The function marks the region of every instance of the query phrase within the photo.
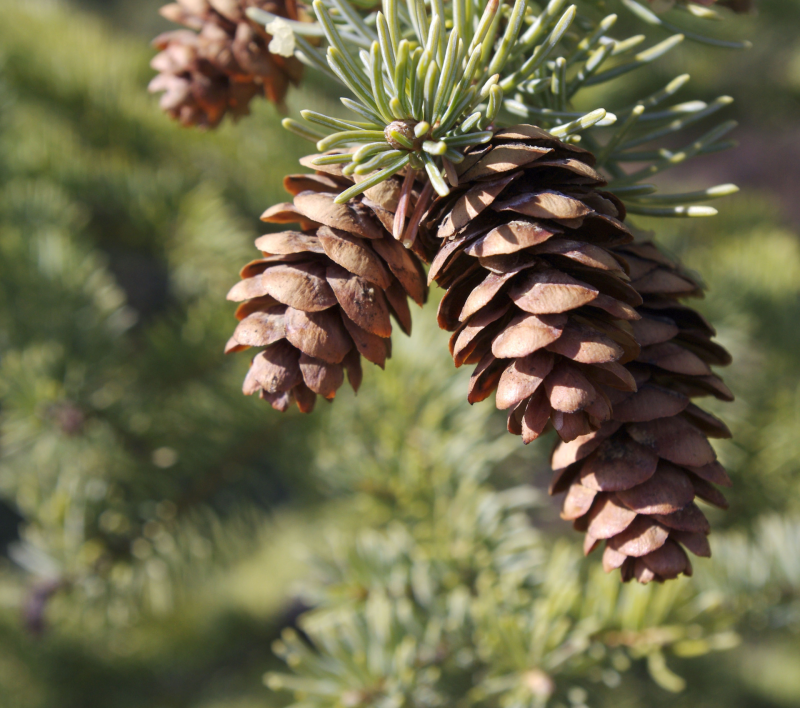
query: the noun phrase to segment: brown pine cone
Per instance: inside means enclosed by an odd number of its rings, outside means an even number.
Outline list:
[[[240,303],[236,315],[240,322],[226,348],[226,353],[254,347],[266,347],[253,360],[242,389],[246,395],[258,394],[277,410],[284,411],[295,401],[302,412],[311,412],[318,394],[330,400],[343,383],[345,370],[354,391],[361,385],[361,356],[382,368],[391,351],[392,316],[407,335],[411,330],[411,316],[407,296],[422,306],[428,296],[425,275],[419,259],[391,235],[381,221],[400,189],[398,177],[343,205],[334,204],[334,198],[353,183],[334,168],[324,168],[333,173],[290,175],[283,181],[288,192],[295,196],[292,202],[275,205],[266,211],[261,220],[276,224],[298,223],[301,230],[267,234],[255,242],[264,257],[248,264],[241,272],[242,280],[229,292],[228,299]],[[300,161],[310,167],[311,157]]]
[[[272,37],[259,25],[249,20],[245,14],[247,7],[256,7],[290,19],[298,19],[295,0],[180,0],[160,8],[164,17],[190,29],[165,32],[152,42],[161,51],[150,64],[159,73],[149,84],[150,92],[164,92],[161,99],[162,109],[185,126],[216,127],[229,112],[235,119],[249,114],[250,101],[260,94],[281,108],[290,84],[298,84],[302,74],[302,66],[296,58],[279,56],[269,52],[268,47]]]
[[[496,407],[509,411],[508,429],[529,443],[552,425],[563,440],[572,440],[596,430],[612,416],[606,386],[633,392],[637,388],[632,376],[623,365],[640,355],[630,322],[640,318],[634,308],[643,302],[630,283],[625,260],[610,250],[633,240],[623,222],[626,210],[615,196],[599,190],[605,179],[593,169],[594,159],[590,152],[560,141],[536,126],[521,125],[497,132],[489,144],[471,149],[457,168],[459,185],[450,196],[434,201],[423,224],[427,238],[441,240],[428,277],[447,290],[437,314],[441,328],[454,332],[449,343],[455,365],[477,364],[470,382],[469,403],[483,400],[496,390]]]
[[[626,367],[638,385],[635,393],[606,389],[614,416],[597,431],[557,447],[551,460],[555,474],[550,493],[567,492],[562,508],[562,517],[573,521],[575,528],[586,532],[584,549],[587,554],[606,540],[603,563],[607,572],[620,567],[623,580],[635,578],[640,582],[662,581],[693,572],[686,549],[699,556],[710,556],[709,523],[695,501],[695,497],[721,508],[728,507],[725,498],[714,485],[731,486],[728,476],[707,439],[731,437],[725,424],[692,403],[691,398],[710,395],[729,402],[734,396],[709,366],[730,364],[730,354],[711,340],[715,330],[700,314],[679,302],[677,298],[701,294],[699,285],[651,243],[635,243],[614,250],[629,263],[633,286],[645,300],[637,310],[642,318],[631,324],[642,353]]]

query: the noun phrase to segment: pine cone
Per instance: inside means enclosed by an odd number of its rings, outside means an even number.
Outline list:
[[[607,388],[606,392],[613,407],[613,418],[597,431],[557,447],[551,459],[555,474],[550,493],[567,492],[562,508],[562,518],[573,520],[575,528],[586,532],[584,549],[587,554],[605,540],[603,563],[607,571],[620,568],[623,579],[648,583],[692,574],[692,566],[684,548],[699,556],[710,556],[708,521],[693,499],[697,497],[720,508],[728,507],[725,498],[713,485],[731,486],[728,476],[707,439],[731,437],[724,423],[690,402],[691,398],[710,395],[729,402],[734,397],[719,377],[713,374],[709,365],[726,365],[731,361],[727,351],[710,340],[716,332],[700,314],[679,302],[677,298],[701,294],[699,285],[651,243],[634,243],[614,250],[629,263],[633,286],[645,299],[637,311],[642,317],[632,325],[642,353],[626,367],[639,386],[635,394]]]
[[[469,395],[470,402],[481,401],[497,388],[497,407],[509,410],[509,430],[533,441],[551,424],[563,440],[552,457],[556,474],[551,493],[567,492],[562,515],[586,533],[586,553],[606,539],[605,569],[621,568],[624,580],[661,581],[692,571],[684,546],[698,555],[708,555],[708,521],[694,502],[695,496],[724,508],[725,500],[712,484],[730,484],[707,438],[730,436],[724,424],[690,402],[690,398],[710,394],[729,401],[732,395],[708,365],[729,363],[729,354],[710,340],[715,331],[699,314],[679,302],[677,298],[700,295],[702,288],[651,243],[635,243],[624,225],[625,207],[613,195],[597,190],[603,183],[590,154],[529,125],[497,132],[489,145],[471,150],[458,168],[460,185],[452,196],[435,201],[424,220],[424,235],[442,241],[429,275],[447,290],[439,309],[439,325],[454,332],[450,347],[456,364],[477,363]]]
[[[242,389],[247,396],[257,393],[277,410],[286,411],[294,400],[302,412],[311,412],[318,394],[331,401],[343,382],[345,370],[354,391],[361,385],[361,356],[382,368],[391,351],[392,315],[406,335],[411,332],[411,316],[407,296],[422,306],[427,298],[425,275],[419,259],[392,236],[381,221],[395,205],[401,186],[396,177],[343,205],[334,204],[334,198],[352,184],[335,165],[313,174],[290,175],[283,181],[288,192],[295,196],[292,202],[275,205],[266,211],[261,220],[276,224],[299,223],[301,230],[267,234],[255,242],[265,257],[247,264],[241,273],[242,279],[230,292],[227,299],[242,303],[235,314],[241,321],[226,348],[226,353],[254,347],[267,347],[254,358]],[[312,157],[300,161],[310,167]]]
[[[537,127],[522,125],[497,132],[489,144],[471,149],[457,168],[459,185],[450,196],[433,202],[424,225],[428,237],[442,240],[428,276],[447,290],[438,310],[439,326],[454,333],[449,342],[455,365],[476,364],[467,398],[471,404],[485,399],[496,389],[496,407],[509,410],[508,429],[529,442],[542,434],[550,422],[563,440],[572,440],[596,430],[612,416],[606,385],[633,393],[636,382],[623,365],[640,355],[630,322],[639,318],[634,308],[643,302],[630,284],[625,261],[609,250],[633,240],[623,223],[625,208],[615,196],[598,190],[605,180],[595,171],[592,153],[562,142]]]
[[[271,37],[262,27],[248,19],[244,11],[251,6],[266,10],[283,17],[297,20],[297,8],[294,0],[181,0],[161,7],[161,15],[190,29],[165,32],[152,42],[161,51],[150,64],[159,74],[150,82],[150,92],[164,92],[161,101],[162,109],[185,126],[217,127],[227,112],[236,118],[249,114],[249,102],[257,95],[262,95],[277,105],[282,106],[290,83],[297,84],[302,76],[302,66],[296,58],[273,55],[268,49]]]

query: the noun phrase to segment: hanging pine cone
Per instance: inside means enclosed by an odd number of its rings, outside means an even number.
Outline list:
[[[551,424],[563,440],[552,457],[556,474],[551,493],[568,491],[561,514],[586,533],[586,553],[606,539],[605,569],[621,568],[624,580],[661,581],[692,570],[684,547],[699,555],[708,555],[708,521],[694,502],[695,496],[724,508],[725,500],[712,484],[730,484],[707,438],[730,436],[725,425],[690,402],[690,398],[709,394],[730,401],[731,393],[708,366],[728,364],[729,354],[711,341],[714,331],[702,317],[676,299],[701,294],[699,285],[650,244],[634,244],[624,224],[625,208],[617,198],[598,189],[603,183],[590,153],[564,143],[530,125],[498,131],[487,146],[471,149],[457,168],[459,185],[451,196],[435,201],[426,216],[424,234],[441,242],[428,275],[447,290],[439,308],[439,325],[453,332],[451,350],[456,365],[477,363],[469,394],[470,403],[485,399],[496,389],[496,406],[509,410],[509,430],[533,441]]]
[[[226,348],[226,353],[254,347],[266,347],[253,360],[242,389],[246,395],[258,394],[277,410],[284,411],[295,401],[302,412],[311,412],[318,394],[330,400],[343,383],[345,370],[354,391],[361,385],[361,356],[382,368],[391,351],[392,316],[407,335],[411,330],[411,316],[407,296],[422,306],[428,296],[424,271],[418,258],[391,235],[384,225],[394,211],[401,188],[399,178],[390,179],[344,205],[334,204],[334,198],[352,183],[335,164],[313,174],[290,175],[283,181],[294,201],[273,206],[265,212],[261,219],[272,224],[299,224],[300,230],[266,234],[255,242],[264,257],[245,266],[241,273],[243,279],[228,293],[228,299],[240,303],[236,315],[240,322]],[[309,167],[314,156],[300,161]]]
[[[586,532],[584,549],[587,554],[605,540],[603,563],[607,572],[620,567],[623,580],[661,581],[693,572],[685,548],[699,556],[709,556],[709,524],[694,497],[724,509],[727,501],[714,485],[730,486],[729,478],[707,439],[731,437],[726,425],[691,402],[691,398],[710,395],[729,402],[734,397],[719,377],[714,374],[709,365],[726,365],[731,361],[727,351],[710,340],[716,332],[700,314],[679,302],[677,298],[700,295],[700,286],[651,243],[636,243],[614,250],[629,263],[633,286],[645,300],[637,310],[642,318],[632,324],[635,335],[642,348],[639,356],[626,367],[639,386],[635,394],[612,389],[605,390],[613,406],[613,418],[597,431],[557,447],[551,459],[555,474],[550,493],[567,492],[562,508],[562,518],[573,520],[575,528]]]
[[[273,54],[268,49],[272,37],[260,26],[246,18],[245,9],[255,7],[289,19],[297,19],[297,7],[294,0],[180,0],[160,8],[164,17],[190,29],[165,32],[152,42],[160,51],[150,65],[160,73],[150,82],[150,92],[164,92],[161,101],[162,109],[185,126],[217,127],[227,112],[236,118],[249,114],[249,103],[256,96],[261,95],[281,107],[290,84],[297,84],[302,74],[302,67],[297,59]]]
[[[635,392],[635,380],[623,365],[640,355],[630,322],[639,318],[634,308],[643,302],[630,283],[626,262],[609,250],[633,239],[623,222],[625,211],[619,199],[598,189],[605,181],[593,168],[594,159],[590,152],[560,141],[537,127],[521,125],[496,132],[489,144],[472,148],[458,166],[458,189],[433,203],[425,222],[427,236],[441,241],[428,276],[447,290],[438,310],[439,326],[453,333],[449,344],[455,365],[477,364],[470,382],[469,403],[483,400],[496,390],[496,407],[509,411],[508,429],[530,443],[551,424],[563,440],[571,440],[597,429],[612,416],[606,386]]]

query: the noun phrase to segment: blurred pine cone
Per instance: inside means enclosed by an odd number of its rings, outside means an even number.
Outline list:
[[[587,554],[605,540],[603,563],[607,571],[620,567],[624,581],[634,578],[643,583],[693,574],[685,548],[700,556],[710,556],[708,521],[694,501],[696,497],[723,509],[728,506],[724,497],[713,485],[731,486],[728,476],[707,439],[731,437],[724,423],[690,402],[691,398],[710,395],[729,402],[734,397],[719,377],[709,367],[730,363],[730,354],[710,339],[716,332],[698,312],[680,303],[677,298],[700,295],[700,286],[652,243],[635,243],[614,250],[629,263],[633,286],[645,300],[637,310],[642,318],[632,324],[641,354],[626,367],[639,387],[635,393],[611,389],[605,390],[613,406],[613,418],[597,431],[557,447],[551,459],[555,474],[550,493],[567,492],[562,508],[562,517],[574,521],[575,528],[586,532],[584,549]]]
[[[411,316],[407,296],[422,306],[428,296],[424,271],[418,258],[391,235],[384,224],[390,223],[401,187],[399,178],[390,179],[344,205],[334,204],[334,198],[354,182],[342,175],[339,165],[322,167],[316,174],[289,175],[284,181],[287,191],[294,195],[293,201],[270,207],[261,219],[274,224],[298,223],[301,230],[267,234],[255,242],[265,257],[250,263],[240,272],[243,280],[230,291],[227,299],[242,303],[235,314],[241,321],[226,348],[226,353],[254,347],[266,347],[253,360],[242,389],[247,396],[257,393],[277,410],[284,411],[295,401],[302,412],[312,411],[317,394],[332,400],[346,375],[355,391],[361,383],[361,356],[382,368],[391,351],[392,315],[404,332],[411,334]],[[312,157],[300,161],[311,168]]]
[[[496,390],[496,407],[509,411],[508,429],[530,443],[551,424],[563,440],[572,440],[597,429],[611,418],[611,405],[604,384],[635,392],[635,381],[623,365],[640,355],[630,322],[639,318],[634,308],[643,301],[630,284],[625,261],[609,250],[633,240],[624,223],[624,207],[616,197],[598,189],[605,181],[593,168],[595,158],[585,150],[563,142],[535,126],[521,125],[497,132],[490,143],[471,149],[457,167],[459,184],[452,194],[433,203],[424,223],[428,238],[438,238],[441,244],[431,266],[429,278],[447,290],[438,312],[439,326],[454,333],[449,342],[455,365],[477,364],[470,382],[469,403],[483,400]]]
[[[163,110],[186,126],[216,127],[229,112],[235,119],[248,114],[250,101],[260,94],[281,108],[290,84],[298,84],[302,74],[302,66],[296,58],[272,54],[268,48],[272,38],[260,25],[249,20],[244,11],[249,7],[256,7],[290,19],[297,19],[297,6],[295,0],[180,0],[161,7],[161,13],[165,18],[189,28],[163,33],[152,42],[161,51],[150,64],[159,74],[150,82],[150,92],[162,92],[161,105]]]

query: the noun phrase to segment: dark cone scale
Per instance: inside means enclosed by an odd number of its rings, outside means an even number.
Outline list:
[[[162,92],[161,108],[185,126],[216,127],[228,112],[236,118],[249,114],[249,102],[259,94],[281,107],[290,84],[297,84],[302,74],[302,66],[296,58],[278,56],[269,52],[268,47],[272,38],[261,26],[247,18],[245,11],[250,7],[256,7],[290,19],[297,19],[296,0],[180,0],[160,8],[163,17],[189,28],[163,33],[152,42],[160,51],[150,65],[160,73],[150,82],[150,92]]]
[[[242,389],[246,395],[258,394],[276,409],[285,412],[294,401],[302,412],[312,411],[317,395],[333,399],[346,374],[354,391],[358,389],[362,376],[361,357],[381,367],[391,353],[392,317],[405,332],[410,334],[411,320],[408,297],[422,305],[428,295],[424,272],[418,259],[388,232],[375,212],[383,207],[362,195],[344,205],[334,204],[334,197],[353,183],[335,175],[320,173],[287,176],[285,186],[294,197],[292,202],[274,205],[261,218],[271,224],[291,225],[292,230],[264,235],[255,242],[263,257],[243,267],[241,281],[231,289],[227,299],[241,303],[236,312],[239,324],[227,346],[226,352],[263,347],[253,360]]]
[[[729,402],[733,395],[710,367],[730,363],[729,353],[712,341],[714,330],[699,313],[681,303],[678,298],[700,295],[700,287],[651,243],[635,243],[614,249],[629,264],[632,286],[643,296],[643,304],[636,309],[642,318],[631,324],[642,352],[625,366],[638,385],[636,393],[606,388],[614,416],[597,431],[556,447],[551,461],[555,474],[550,493],[564,493],[561,517],[573,521],[575,528],[586,533],[584,548],[587,554],[605,541],[603,564],[607,571],[619,568],[624,581],[659,582],[693,572],[687,551],[699,556],[709,556],[709,523],[695,500],[726,509],[727,502],[715,485],[730,486],[730,480],[707,439],[731,437],[726,425],[694,404],[690,399],[710,395]]]
[[[552,425],[564,441],[596,431],[612,417],[608,390],[630,393],[636,390],[635,381],[623,365],[640,355],[633,328],[642,299],[631,285],[627,262],[613,251],[633,239],[623,222],[625,209],[616,197],[600,190],[605,180],[595,171],[592,153],[562,142],[537,127],[522,125],[497,132],[489,144],[471,149],[457,168],[459,185],[452,194],[433,203],[423,223],[427,240],[440,240],[428,277],[446,289],[438,314],[440,327],[453,332],[449,345],[456,366],[475,364],[468,399],[472,404],[495,393],[496,407],[508,411],[508,429],[530,443]]]

